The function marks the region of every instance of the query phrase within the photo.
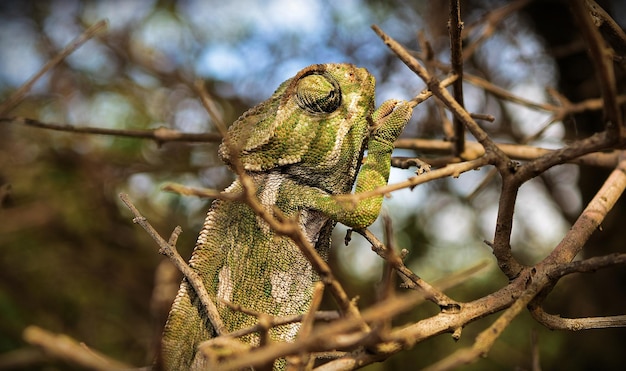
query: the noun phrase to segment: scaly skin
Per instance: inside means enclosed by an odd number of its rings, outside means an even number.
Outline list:
[[[327,256],[332,230],[337,222],[356,228],[367,227],[378,217],[383,196],[373,197],[362,201],[355,207],[337,203],[332,195],[349,193],[356,179],[356,192],[368,191],[387,183],[394,140],[398,137],[411,115],[411,109],[406,102],[387,101],[373,113],[375,80],[366,70],[349,64],[326,64],[309,66],[280,86],[270,99],[249,110],[230,127],[227,141],[221,145],[219,153],[224,162],[231,165],[231,148],[236,150],[237,158],[253,181],[258,199],[268,210],[276,206],[289,218],[298,217],[308,239],[323,257]],[[277,234],[247,206],[238,201],[216,200],[208,214],[189,265],[199,273],[209,293],[213,298],[228,332],[254,325],[257,318],[227,308],[218,298],[255,311],[280,316],[305,313],[310,305],[312,288],[318,277],[293,241]],[[195,350],[199,344],[215,335],[207,316],[192,287],[184,279],[165,326],[162,343],[162,361],[165,370],[201,369],[206,367],[205,359]],[[269,334],[276,341],[292,341],[297,335],[299,323],[273,328]],[[241,192],[241,185],[237,179],[225,192]],[[258,335],[250,335],[242,340],[258,345]],[[366,146],[369,155],[357,176]]]

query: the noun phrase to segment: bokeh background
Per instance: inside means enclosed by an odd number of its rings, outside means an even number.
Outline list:
[[[28,97],[5,116],[30,117],[44,122],[118,129],[152,129],[162,126],[185,132],[218,132],[193,90],[193,81],[202,79],[227,122],[232,122],[245,110],[267,98],[280,83],[311,63],[350,62],[367,68],[377,77],[377,103],[389,98],[410,99],[425,85],[394,57],[369,28],[374,23],[408,47],[418,50],[416,33],[423,30],[439,60],[448,62],[447,1],[307,1],[303,0],[171,1],[0,1],[0,101],[8,97],[58,51],[96,21],[107,18],[110,29],[84,45],[36,83]],[[29,359],[20,368],[54,370],[70,367],[31,350],[21,339],[22,330],[30,324],[67,334],[108,355],[138,366],[150,364],[169,303],[155,294],[156,282],[166,281],[164,293],[174,293],[180,277],[157,252],[154,242],[136,225],[117,195],[126,191],[155,228],[166,237],[177,224],[184,228],[177,247],[184,257],[189,257],[210,201],[164,193],[160,188],[166,182],[222,189],[234,179],[216,156],[217,143],[156,143],[146,140],[55,132],[6,123],[0,127],[0,368],[19,355]],[[499,185],[496,177],[482,185],[489,168],[394,193],[385,203],[385,211],[392,216],[397,247],[409,250],[407,265],[426,280],[436,280],[487,260],[492,268],[449,291],[456,300],[472,300],[506,284],[483,241],[491,239],[495,226]],[[548,102],[546,87],[556,88],[574,102],[600,96],[593,70],[565,1],[534,1],[502,21],[466,64],[466,69],[516,94],[538,102]],[[516,256],[525,263],[537,262],[555,246],[604,179],[607,170],[562,165],[525,185],[519,192],[512,243]],[[466,370],[530,369],[532,337],[536,336],[543,369],[620,369],[626,361],[624,330],[599,330],[576,333],[549,332],[524,314],[513,323],[487,357]],[[624,314],[626,274],[618,268],[562,280],[548,302],[551,312],[569,316]],[[374,302],[383,263],[357,235],[348,247],[342,244],[345,228],[337,227],[331,263],[352,296],[357,294],[363,307]],[[469,111],[493,114],[497,120],[484,126],[497,141],[518,143],[542,129],[549,115],[498,100],[471,85],[465,85],[465,101]],[[492,316],[467,326],[459,343],[443,335],[366,369],[419,369],[472,342],[476,334],[496,318]],[[592,111],[552,125],[530,144],[553,149],[602,129],[601,113]],[[624,250],[623,220],[626,209],[622,201],[587,247],[588,255]],[[442,138],[440,109],[430,101],[419,106],[403,137]],[[495,9],[517,2],[492,0],[463,1],[463,18],[468,26]],[[626,26],[626,3],[617,0],[600,2],[622,26]],[[399,324],[432,315],[437,309],[427,303],[397,319]],[[411,170],[393,170],[391,183],[413,175]],[[470,43],[485,28],[477,27],[465,42]],[[411,151],[398,150],[400,156],[424,156]],[[378,222],[371,230],[382,236]]]

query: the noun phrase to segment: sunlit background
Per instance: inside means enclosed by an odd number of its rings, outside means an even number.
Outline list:
[[[121,129],[152,129],[162,126],[186,132],[218,132],[192,88],[195,79],[202,79],[228,123],[269,96],[280,83],[312,63],[349,62],[366,68],[377,77],[377,103],[389,98],[411,99],[426,85],[397,60],[369,28],[374,23],[406,46],[417,51],[417,31],[424,31],[440,61],[448,63],[447,1],[197,1],[53,1],[0,2],[0,101],[35,74],[45,62],[93,23],[107,18],[109,30],[84,45],[36,83],[28,97],[7,115],[27,117],[50,123]],[[178,249],[188,258],[209,202],[162,192],[159,188],[168,181],[223,190],[234,178],[216,157],[217,144],[158,144],[145,140],[63,133],[3,124],[0,128],[0,184],[11,184],[0,221],[0,353],[24,347],[19,335],[25,326],[33,323],[56,332],[65,332],[110,355],[137,365],[149,363],[165,309],[150,307],[154,273],[161,259],[153,242],[135,226],[116,196],[126,191],[164,236],[176,225],[184,226]],[[475,298],[505,283],[484,240],[493,238],[499,193],[499,180],[484,169],[393,193],[385,202],[385,212],[392,217],[397,249],[408,249],[407,265],[426,280],[437,280],[486,260],[492,267],[453,291],[461,301]],[[555,61],[526,13],[513,13],[466,63],[466,71],[483,77],[517,95],[536,102],[550,102],[545,87],[558,88],[559,71]],[[512,242],[513,250],[524,263],[534,263],[547,255],[568,229],[584,203],[578,187],[579,168],[565,164],[522,187],[517,204]],[[550,114],[503,102],[466,83],[464,100],[469,111],[494,115],[497,121],[483,125],[499,142],[522,142],[542,131],[530,144],[555,149],[578,129],[575,122],[558,122],[545,129]],[[356,235],[349,246],[343,246],[344,227],[338,227],[331,261],[352,295],[360,295],[363,306],[374,301],[383,261]],[[489,359],[469,368],[494,369],[528,367],[531,328],[542,329],[523,317],[494,349]],[[423,367],[461,345],[470,344],[479,329],[468,328],[460,344],[443,337],[418,345],[415,350],[369,369],[392,369],[410,361],[413,368]],[[403,137],[443,138],[438,107],[431,100],[418,106]],[[567,350],[560,334],[541,332],[542,357],[548,370]],[[467,26],[507,1],[469,1],[463,15]],[[414,170],[392,170],[391,184],[415,175]],[[626,19],[626,6],[618,1],[611,2],[616,20]],[[402,318],[413,321],[433,311],[428,306]],[[428,162],[428,155],[400,149],[395,155],[416,156]],[[378,222],[371,229],[382,238],[382,228]],[[44,363],[50,370],[63,365]]]

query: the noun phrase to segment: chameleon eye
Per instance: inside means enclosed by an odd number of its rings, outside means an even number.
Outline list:
[[[341,105],[341,90],[336,80],[330,76],[316,74],[312,74],[301,78],[296,89],[296,101],[301,108],[313,114],[324,113],[330,113],[336,110]]]

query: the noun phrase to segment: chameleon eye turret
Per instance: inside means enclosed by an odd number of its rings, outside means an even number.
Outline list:
[[[336,110],[341,104],[341,89],[337,81],[332,76],[313,74],[304,77],[299,81],[296,90],[296,95],[298,106],[303,109],[313,114],[317,114],[330,113]]]

